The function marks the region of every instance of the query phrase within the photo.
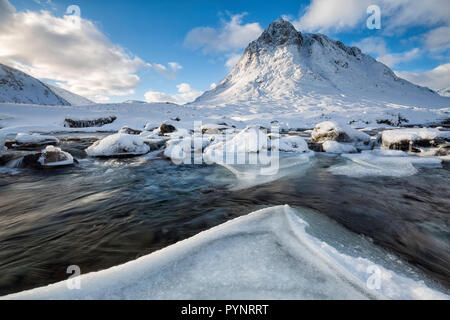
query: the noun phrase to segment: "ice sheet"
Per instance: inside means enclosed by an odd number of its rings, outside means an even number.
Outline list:
[[[344,252],[343,246],[334,247],[312,234],[314,230],[302,217],[302,212],[296,211],[286,205],[263,209],[228,222],[161,250],[125,264],[102,271],[80,276],[80,289],[69,290],[65,281],[48,286],[7,296],[6,299],[374,299],[378,298],[407,299],[448,299],[449,296],[427,286],[423,281],[410,278],[393,271],[365,257],[353,256]],[[372,279],[374,269],[381,278],[380,286],[373,287]],[[378,249],[362,238],[358,238],[361,246],[367,246],[375,253]],[[336,239],[347,238],[349,232],[342,228],[341,234],[336,234]],[[331,236],[335,231],[327,231],[327,237]]]
[[[344,175],[353,177],[376,176],[390,176],[395,177],[410,176],[415,174],[418,172],[417,167],[425,166],[428,167],[442,167],[442,160],[438,158],[428,158],[413,156],[408,156],[403,153],[391,153],[379,150],[375,151],[367,151],[360,154],[343,154],[342,156],[349,160],[344,164],[334,165],[327,170],[337,175]]]

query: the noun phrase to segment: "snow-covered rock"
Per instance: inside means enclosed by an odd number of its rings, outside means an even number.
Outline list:
[[[15,142],[17,145],[24,146],[36,146],[48,144],[55,144],[59,143],[59,139],[55,137],[47,135],[43,135],[35,133],[31,134],[25,133],[19,133],[15,138]]]
[[[345,153],[357,153],[357,150],[353,144],[349,143],[341,143],[336,141],[328,140],[322,144],[323,151],[330,153],[340,154]]]
[[[64,127],[75,128],[83,128],[96,127],[100,127],[114,122],[117,118],[116,116],[106,116],[108,117],[104,117],[92,119],[84,119],[66,118],[64,122]]]
[[[347,125],[338,123],[333,121],[326,121],[316,125],[314,129],[311,134],[311,140],[314,142],[323,142],[329,140],[340,142],[358,142],[369,143],[370,139],[369,135],[363,132],[357,130]]]
[[[46,168],[55,167],[68,166],[74,164],[74,160],[71,154],[63,151],[59,148],[52,146],[47,146],[42,152],[38,160],[42,167]]]
[[[137,135],[131,135],[122,133],[118,133],[109,136],[101,140],[94,143],[93,145],[86,149],[86,153],[90,156],[97,157],[114,157],[129,156],[146,154],[150,151],[150,147],[146,144],[144,142],[143,138]]]
[[[122,133],[134,135],[139,135],[143,132],[140,130],[134,129],[127,126],[123,126],[118,132],[118,133]]]
[[[206,149],[213,150],[217,152],[236,153],[257,153],[263,150],[267,150],[268,146],[268,138],[266,133],[256,127],[247,127],[240,132],[231,139],[227,141],[217,143]]]
[[[222,124],[211,123],[207,123],[209,124],[203,124],[200,128],[201,133],[204,134],[221,134],[221,133],[230,128],[226,125]]]
[[[270,141],[270,146],[271,150],[277,150],[283,152],[309,152],[308,145],[302,137],[293,135],[286,136],[282,136],[276,139],[272,134],[272,138]]]
[[[412,151],[412,148],[421,147],[435,147],[448,141],[450,141],[450,131],[442,131],[432,128],[407,128],[405,129],[399,129],[383,131],[381,135],[381,139],[383,147],[389,149],[408,151]]]
[[[160,126],[154,122],[147,122],[144,126],[144,130],[147,131],[152,131],[158,128]]]
[[[160,135],[162,136],[163,135],[175,132],[177,129],[173,123],[169,121],[164,121],[157,130],[158,130],[159,134]]]

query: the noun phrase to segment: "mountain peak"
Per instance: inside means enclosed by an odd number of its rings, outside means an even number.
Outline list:
[[[297,31],[293,25],[289,22],[281,18],[279,18],[270,24],[266,29],[256,41],[261,44],[273,45],[274,46],[287,45],[291,45],[295,44],[300,45],[303,43],[303,38],[301,33]]]

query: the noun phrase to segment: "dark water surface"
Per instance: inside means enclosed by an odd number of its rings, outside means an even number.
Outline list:
[[[319,155],[307,172],[243,190],[230,190],[229,185],[235,177],[225,168],[215,165],[176,166],[170,162],[149,156],[131,159],[109,160],[82,159],[76,167],[40,171],[20,168],[15,174],[0,172],[0,295],[21,291],[67,279],[66,268],[70,265],[79,265],[83,273],[100,270],[132,260],[191,236],[229,220],[264,207],[282,204],[307,207],[332,218],[352,231],[368,236],[376,243],[415,265],[450,289],[450,170],[448,163],[439,169],[420,169],[417,175],[402,178],[384,177],[355,178],[333,175],[325,169],[336,162],[338,158]],[[71,140],[62,144],[64,149],[81,158],[85,157],[82,150],[88,142]]]

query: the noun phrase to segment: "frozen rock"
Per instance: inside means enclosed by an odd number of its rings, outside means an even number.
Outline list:
[[[363,132],[357,130],[347,125],[331,121],[328,121],[317,124],[311,134],[311,142],[324,142],[330,140],[340,142],[357,142],[370,143],[370,136]]]
[[[158,125],[156,123],[152,122],[147,122],[144,127],[144,130],[147,131],[152,131],[158,128]]]
[[[277,139],[275,135],[271,135],[272,139],[271,140],[271,150],[275,150],[278,149],[279,151],[286,152],[309,152],[308,144],[306,142],[302,137],[293,135],[285,136],[281,136],[281,137]]]
[[[336,141],[328,140],[322,144],[322,146],[323,150],[328,153],[342,154],[343,153],[357,153],[357,150],[352,143],[341,143]]]
[[[134,135],[138,135],[142,132],[141,130],[133,129],[127,126],[123,126],[118,132],[118,133],[122,133]]]
[[[247,127],[231,139],[214,143],[205,149],[204,156],[207,162],[223,162],[225,158],[233,158],[238,155],[244,155],[248,153],[256,154],[264,150],[268,151],[269,140],[267,134],[259,129],[258,127]]]
[[[161,135],[161,136],[166,134],[171,133],[176,131],[176,127],[169,122],[167,121],[166,121],[162,123],[159,128],[159,135]]]
[[[381,135],[381,139],[383,147],[388,149],[420,152],[419,147],[436,147],[450,140],[450,131],[441,131],[437,129],[429,128],[408,128],[404,129],[399,129],[383,131]]]
[[[229,128],[228,126],[224,124],[219,124],[211,123],[209,124],[205,124],[200,127],[200,130],[202,134],[220,134],[222,133]]]
[[[37,146],[49,144],[55,144],[59,143],[59,140],[55,137],[46,135],[42,135],[35,133],[31,134],[25,133],[18,133],[15,139],[15,143],[18,145],[23,147],[28,146]]]
[[[59,148],[50,145],[45,148],[42,152],[38,160],[42,167],[46,168],[55,167],[68,166],[74,164],[74,160],[71,154],[63,151]]]
[[[100,127],[107,124],[113,123],[117,118],[116,116],[108,116],[110,117],[106,117],[94,119],[76,119],[66,118],[64,124],[65,127],[76,128],[99,127]]]
[[[115,157],[130,156],[146,154],[150,151],[150,147],[146,144],[144,142],[143,138],[137,135],[131,135],[122,133],[118,133],[109,136],[101,140],[94,143],[93,145],[86,149],[86,153],[90,156],[97,157]]]

